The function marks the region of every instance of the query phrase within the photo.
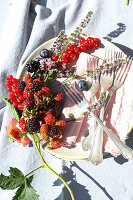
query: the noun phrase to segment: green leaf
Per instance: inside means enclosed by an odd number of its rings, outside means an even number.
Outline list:
[[[16,168],[10,167],[9,171],[10,175],[8,176],[4,176],[2,173],[0,176],[0,185],[1,189],[8,190],[12,190],[18,188],[18,189],[15,194],[15,195],[12,200],[39,200],[38,197],[39,197],[35,190],[33,188],[30,184],[31,183],[33,179],[33,175],[27,178],[20,170]]]
[[[2,173],[0,176],[0,186],[2,189],[11,190],[9,189],[14,189],[18,187],[22,184],[24,183],[25,179],[24,175],[23,174],[19,169],[10,167],[9,173],[11,174],[8,176],[4,176]]]
[[[20,186],[16,192],[14,198],[13,196],[12,200],[39,200],[38,196],[39,198],[39,196],[36,192],[35,188],[34,190],[33,188],[29,183],[27,179],[25,182],[25,183]]]
[[[19,113],[16,108],[15,108],[11,102],[8,98],[0,98],[3,100],[7,103],[9,107],[17,121],[19,121],[20,117]]]

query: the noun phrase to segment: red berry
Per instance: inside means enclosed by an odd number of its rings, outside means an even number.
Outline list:
[[[12,102],[14,107],[17,108],[18,106],[18,101],[14,101]]]
[[[11,76],[10,74],[8,77],[9,80],[12,80],[13,78],[12,74]]]
[[[44,132],[41,136],[43,141],[47,142],[49,140],[49,136],[45,133]]]
[[[26,125],[26,123],[24,119],[25,118],[21,118],[19,121],[19,126],[22,127],[24,125]]]
[[[59,126],[60,129],[61,127],[61,129],[65,127],[66,126],[66,122],[62,120],[58,120],[60,121],[56,121],[55,125]]]
[[[23,110],[24,108],[24,107],[23,103],[18,103],[18,106],[17,106],[19,110]]]
[[[62,92],[55,92],[54,97],[54,98],[56,101],[60,101],[63,97],[63,96]]]
[[[45,121],[47,125],[53,125],[55,121],[55,117],[51,114],[49,114],[44,118],[44,122]]]
[[[82,43],[86,42],[85,41],[85,38],[81,38],[80,41]]]
[[[19,92],[17,88],[18,87],[14,87],[13,86],[12,91],[16,94]]]
[[[27,84],[32,82],[32,79],[30,75],[28,74],[26,74],[24,78],[24,82]]]
[[[10,80],[6,78],[5,81],[6,85],[8,86],[12,86],[12,80]]]
[[[72,45],[68,45],[67,48],[68,51],[73,51],[74,50],[74,46]]]
[[[84,52],[86,51],[86,47],[82,45],[81,47],[80,45],[80,49],[83,53]]]
[[[42,124],[40,128],[40,132],[43,133],[47,133],[48,131],[48,125],[46,124]]]
[[[90,37],[88,37],[87,40],[89,43],[90,41],[93,42],[94,40],[94,38]]]
[[[64,63],[68,63],[68,59],[66,58],[62,58],[61,62]]]
[[[89,43],[86,39],[85,42],[84,41],[83,46],[88,46],[89,44]]]
[[[99,42],[100,44],[100,39],[98,38],[94,38],[94,42]]]
[[[11,92],[12,91],[12,87],[10,86],[8,86],[7,89],[7,91]]]
[[[14,94],[10,93],[9,97],[7,98],[11,101],[16,100],[16,98]]]
[[[43,94],[46,96],[48,96],[50,93],[50,89],[47,87],[42,87]]]
[[[52,147],[56,148],[56,149],[61,147],[63,144],[62,139],[57,137],[55,137],[51,139],[51,143]]]
[[[64,51],[62,54],[63,58],[68,58],[69,56],[69,55],[68,51]]]
[[[76,46],[74,48],[75,53],[80,54],[81,52],[80,48]]]
[[[22,102],[24,101],[24,96],[22,94],[18,96],[19,101]]]
[[[76,53],[75,52],[71,52],[69,58],[70,60],[74,60],[76,57]]]
[[[14,85],[18,85],[18,80],[15,78],[12,79]]]
[[[52,60],[56,62],[57,61],[59,57],[57,56],[52,56]]]
[[[29,91],[24,91],[23,94],[24,98],[28,98],[33,97],[33,93]]]

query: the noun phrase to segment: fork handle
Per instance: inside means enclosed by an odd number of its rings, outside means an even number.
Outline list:
[[[94,164],[96,165],[102,162],[103,158],[103,149],[102,151],[103,147],[103,131],[102,127],[98,124],[98,125],[93,141],[93,145],[89,156],[89,160]],[[99,117],[102,122],[103,120],[104,112],[105,108],[104,110],[104,105],[103,105],[100,111],[100,115]]]
[[[98,118],[97,117],[92,111],[91,114],[103,129],[111,139],[116,145],[118,147],[122,154],[124,158],[125,158],[129,160],[130,159],[132,159],[133,155],[133,150],[130,148],[125,144],[113,133],[104,125],[102,121]]]

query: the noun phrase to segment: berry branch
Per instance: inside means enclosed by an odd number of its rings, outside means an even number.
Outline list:
[[[60,179],[64,184],[67,188],[71,196],[71,199],[74,200],[75,200],[72,190],[70,188],[63,178],[56,173],[52,168],[50,168],[43,158],[39,149],[35,140],[34,136],[32,134],[32,138],[38,153],[40,157],[43,164],[43,167],[46,167],[48,169]],[[42,167],[41,165],[40,168]]]

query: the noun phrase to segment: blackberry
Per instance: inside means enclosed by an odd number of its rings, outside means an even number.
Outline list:
[[[31,132],[36,132],[40,127],[39,122],[34,118],[30,119],[29,118],[28,125],[28,130]]]
[[[29,111],[33,109],[34,105],[35,101],[34,103],[34,98],[30,97],[31,98],[26,98],[24,101],[24,106],[25,104],[28,111]]]
[[[18,86],[18,90],[22,92],[23,92],[26,85],[27,84],[23,81],[19,83]]]
[[[33,92],[37,92],[37,91],[41,90],[42,86],[41,82],[37,81],[33,81],[31,85],[31,89]]]
[[[27,63],[25,67],[26,67],[27,71],[31,73],[36,72],[37,72],[38,69],[40,64],[38,61],[32,60],[28,63]]]
[[[58,126],[54,125],[52,126],[51,127],[49,132],[49,136],[52,138],[58,135],[59,131],[59,130]]]

